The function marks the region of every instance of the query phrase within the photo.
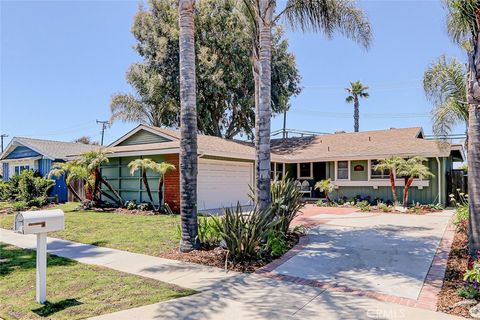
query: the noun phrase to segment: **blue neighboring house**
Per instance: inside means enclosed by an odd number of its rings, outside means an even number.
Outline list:
[[[37,139],[21,137],[14,137],[1,155],[0,160],[2,171],[3,180],[7,181],[14,175],[18,174],[22,171],[31,169],[36,171],[42,176],[46,177],[51,169],[53,163],[58,162],[64,162],[73,159],[72,155],[77,155],[94,149],[98,149],[99,146],[77,143]],[[55,185],[50,192],[50,196],[57,197],[59,202],[64,202],[68,201],[68,190],[63,178],[55,179]]]

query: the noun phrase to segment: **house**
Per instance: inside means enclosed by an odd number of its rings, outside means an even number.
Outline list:
[[[272,140],[271,145],[274,175],[285,175],[302,181],[307,180],[312,187],[316,181],[330,178],[335,186],[335,190],[330,196],[335,199],[342,198],[352,198],[358,195],[368,196],[372,199],[392,200],[389,172],[381,172],[374,169],[379,160],[396,156],[406,158],[416,156],[421,156],[428,159],[428,167],[435,176],[426,180],[414,179],[410,193],[410,200],[426,204],[431,203],[447,204],[447,173],[453,169],[453,162],[458,161],[462,163],[465,159],[463,146],[435,140],[426,140],[421,127],[381,130],[347,133],[342,131],[331,134]],[[401,195],[406,179],[396,177],[397,194]],[[319,191],[313,190],[314,196],[320,196]]]
[[[173,210],[178,210],[180,203],[179,153],[180,145],[180,133],[174,130],[144,125],[140,125],[107,147],[109,163],[102,166],[102,174],[119,193],[123,200],[147,201],[148,197],[138,172],[133,176],[129,173],[128,163],[139,158],[149,158],[158,162],[166,161],[174,165],[178,170],[166,174],[163,193],[165,201]],[[198,135],[198,174],[197,189],[198,209],[203,210],[215,209],[234,205],[238,202],[243,205],[249,204],[250,200],[248,196],[249,188],[254,182],[254,164],[255,150],[249,143],[224,139],[212,136]],[[148,179],[154,200],[158,199],[157,194],[158,174],[147,172]]]
[[[72,158],[68,156],[74,154],[80,154],[98,148],[98,146],[69,142],[46,140],[36,139],[21,137],[14,137],[0,156],[0,161],[3,171],[3,180],[8,181],[13,175],[18,174],[22,171],[31,169],[43,176],[47,176],[54,162],[64,162]],[[50,196],[54,197],[58,197],[58,201],[63,202],[68,201],[68,190],[62,177],[55,180],[55,185],[51,191]]]
[[[395,156],[407,157],[416,156],[423,156],[429,159],[428,164],[435,177],[423,180],[415,179],[412,187],[410,199],[423,203],[447,203],[447,184],[446,177],[454,161],[464,161],[464,155],[462,146],[425,139],[421,128],[404,128],[361,132],[357,133],[340,133],[272,140],[272,178],[280,178],[285,175],[300,181],[307,181],[312,188],[317,180],[332,178],[336,189],[332,196],[336,198],[345,197],[349,198],[359,194],[385,200],[391,200],[390,184],[387,172],[377,172],[373,168],[379,159]],[[198,135],[198,210],[209,210],[232,206],[239,202],[243,205],[251,204],[248,194],[254,183],[255,148],[250,143],[210,136]],[[138,172],[133,176],[129,174],[128,163],[138,158],[150,158],[158,162],[167,161],[179,168],[180,135],[177,130],[140,125],[108,146],[109,163],[102,166],[102,174],[120,194],[124,200],[146,201],[148,198]],[[179,170],[166,174],[163,193],[165,201],[174,209],[178,209],[180,203]],[[158,175],[148,171],[148,179],[155,200],[157,191]],[[399,195],[404,184],[404,178],[396,180]],[[312,197],[321,197],[318,191],[312,190]]]

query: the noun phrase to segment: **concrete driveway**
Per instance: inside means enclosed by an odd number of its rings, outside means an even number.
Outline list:
[[[421,291],[438,247],[453,212],[444,211],[440,213],[424,215],[400,214],[378,214],[358,212],[307,213],[309,224],[314,226],[310,228],[308,235],[308,243],[294,256],[271,271],[277,274],[341,285],[349,288],[376,292],[393,296],[417,300]],[[321,224],[315,225],[315,221]]]

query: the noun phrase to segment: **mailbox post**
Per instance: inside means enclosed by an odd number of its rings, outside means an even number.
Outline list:
[[[46,302],[46,272],[47,262],[46,258],[47,248],[47,232],[62,230],[64,229],[64,214],[62,210],[56,209],[54,210],[47,210],[24,212],[20,212],[15,215],[14,226],[14,231],[23,234],[36,234],[37,241],[36,262],[36,301],[42,304]]]

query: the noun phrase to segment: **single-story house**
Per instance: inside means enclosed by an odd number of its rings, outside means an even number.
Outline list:
[[[271,145],[274,174],[280,176],[285,174],[298,180],[308,181],[310,186],[314,186],[315,182],[324,179],[330,178],[335,186],[335,190],[330,196],[335,199],[342,198],[353,198],[358,195],[369,196],[372,200],[379,199],[386,201],[392,201],[389,172],[376,171],[374,168],[379,159],[389,158],[395,156],[406,158],[416,156],[421,156],[428,159],[428,167],[435,176],[428,179],[414,179],[410,193],[410,201],[418,202],[423,204],[436,203],[447,204],[448,200],[447,191],[448,184],[447,175],[453,168],[453,162],[457,161],[461,162],[465,161],[464,149],[462,145],[455,145],[442,141],[425,139],[422,128],[418,127],[346,133],[342,131],[331,134],[272,140]],[[401,196],[405,182],[404,178],[396,177],[397,195]],[[313,196],[319,196],[319,190],[312,190]]]
[[[18,174],[22,171],[31,169],[37,172],[42,176],[47,176],[54,162],[64,162],[71,159],[68,155],[76,154],[80,154],[99,147],[98,146],[69,142],[45,140],[21,137],[14,137],[10,142],[0,157],[0,161],[3,171],[3,180],[8,181],[13,175]],[[57,197],[59,202],[64,202],[68,200],[68,191],[63,178],[55,178],[55,185],[50,192],[50,196]]]
[[[331,178],[336,188],[332,198],[363,196],[369,196],[373,199],[391,200],[390,182],[387,172],[376,172],[373,167],[379,159],[395,156],[405,157],[420,156],[428,158],[428,165],[435,177],[423,180],[417,179],[413,183],[410,198],[414,202],[447,204],[447,172],[453,169],[453,161],[465,161],[463,146],[425,139],[421,128],[404,128],[348,133],[342,132],[312,136],[281,139],[273,139],[271,143],[272,178],[280,178],[285,174],[301,182],[307,181],[312,188],[316,181]],[[243,205],[251,204],[248,194],[254,182],[255,149],[251,143],[198,134],[198,210],[209,210],[235,205],[238,201]],[[175,130],[144,125],[140,125],[108,146],[109,163],[102,166],[102,174],[120,194],[124,200],[146,201],[148,198],[143,186],[139,172],[131,176],[128,167],[128,163],[138,158],[150,158],[158,162],[166,161],[179,167],[180,132]],[[178,209],[180,201],[179,170],[166,174],[164,189],[164,199],[173,209]],[[148,171],[148,178],[154,199],[157,199],[157,191],[158,175]],[[396,180],[399,195],[404,184],[403,177]],[[320,193],[312,189],[311,197],[321,197]]]

